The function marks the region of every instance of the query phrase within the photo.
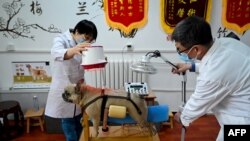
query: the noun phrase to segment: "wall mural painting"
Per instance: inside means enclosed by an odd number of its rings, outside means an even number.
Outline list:
[[[103,0],[93,0],[95,1],[91,4],[93,5],[97,5],[102,9],[104,8],[104,4]],[[99,4],[100,5],[98,5],[98,4]]]
[[[46,32],[51,33],[61,33],[61,30],[57,28],[52,24],[50,24],[50,26],[46,28],[36,23],[26,23],[26,21],[22,18],[18,16],[20,12],[25,5],[21,0],[13,0],[11,3],[7,2],[3,3],[2,6],[4,10],[4,11],[7,15],[7,19],[3,18],[5,17],[0,17],[0,31],[5,38],[9,38],[10,37],[14,39],[21,37],[30,39],[35,40],[35,35],[31,35],[31,29],[39,29]],[[34,15],[38,15],[38,16],[42,15],[42,5],[36,0],[37,1],[32,0],[30,5],[30,12]]]
[[[223,29],[223,27],[219,27],[219,29],[217,31],[217,38],[226,37],[235,37],[239,38],[238,35],[237,35],[233,32],[229,32],[229,30],[228,29],[224,27]],[[246,31],[244,31],[241,36],[242,37]]]
[[[78,10],[80,11],[75,14],[78,15],[89,15],[88,11],[87,13],[86,11],[87,5],[86,7],[87,2],[78,2]]]
[[[61,33],[61,30],[54,25],[55,24],[50,24],[49,27],[45,27],[37,23],[27,23],[27,22],[24,18],[19,16],[21,11],[25,9],[25,6],[29,6],[29,11],[27,12],[31,12],[33,16],[41,16],[43,13],[43,5],[38,1],[40,0],[34,0],[30,1],[30,4],[26,4],[26,5],[21,1],[23,0],[12,0],[12,2],[6,2],[2,4],[2,7],[4,11],[8,18],[0,17],[0,33],[1,31],[3,37],[8,38],[16,39],[20,37],[25,38],[31,39],[31,40],[35,41],[35,35],[33,35],[31,29],[40,30],[50,33]],[[90,15],[90,14],[87,10],[87,5],[89,1],[85,0],[87,1],[78,1],[77,5],[77,9],[78,9],[76,13],[77,16]],[[109,31],[115,31],[115,30],[119,31],[121,37],[128,38],[134,38],[138,30],[138,28],[134,28],[129,32],[125,32],[118,28],[111,27],[110,26]],[[91,6],[97,6],[102,10],[104,11],[104,0],[94,0],[91,2]],[[98,16],[100,16],[99,15],[92,17],[94,18]],[[124,2],[122,1],[117,1],[120,2]]]
[[[85,11],[87,10],[87,1],[80,1],[79,0],[78,5],[77,9],[78,7],[78,13],[77,11],[76,15],[89,15],[89,12]],[[91,5],[93,6],[97,5],[99,8],[103,10],[104,5],[103,0],[94,0]]]
[[[220,27],[217,31],[218,36],[216,37],[218,38],[222,37],[226,37],[226,33],[229,31],[225,28]]]
[[[42,11],[41,4],[37,1],[32,1],[31,6],[30,4],[31,8],[30,12],[34,13],[32,14],[34,15],[38,14],[39,16],[42,15]]]

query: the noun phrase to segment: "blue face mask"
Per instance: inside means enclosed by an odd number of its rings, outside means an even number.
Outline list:
[[[85,39],[81,38],[75,41],[77,42],[75,43],[79,44],[85,42]]]
[[[188,53],[183,53],[185,52],[179,54],[179,58],[185,62],[191,62],[192,63],[196,61],[196,57],[195,59],[190,58],[188,55],[188,54],[192,49],[193,48],[191,48]]]
[[[179,56],[180,59],[185,62],[193,62],[193,60],[189,58],[187,54],[185,53],[181,53]]]

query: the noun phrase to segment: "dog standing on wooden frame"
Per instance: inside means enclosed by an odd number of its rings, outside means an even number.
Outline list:
[[[93,126],[95,130],[95,135],[97,138],[98,134],[99,126],[101,122],[102,113],[101,111],[106,108],[109,108],[110,105],[124,106],[127,108],[127,112],[141,127],[145,127],[148,126],[147,121],[147,106],[144,98],[140,96],[137,94],[130,94],[128,95],[126,91],[119,90],[96,88],[89,85],[87,85],[81,81],[80,81],[76,84],[71,84],[66,87],[64,92],[62,96],[65,101],[74,103],[80,105],[93,122]],[[105,103],[103,108],[103,100],[104,101],[103,96],[107,96],[106,102]]]

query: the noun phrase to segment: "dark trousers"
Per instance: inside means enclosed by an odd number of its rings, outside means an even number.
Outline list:
[[[64,132],[65,138],[66,136],[66,141],[79,141],[79,139],[81,135],[82,130],[82,126],[80,121],[82,117],[81,113],[80,115],[76,116],[73,118],[62,118],[62,127]]]

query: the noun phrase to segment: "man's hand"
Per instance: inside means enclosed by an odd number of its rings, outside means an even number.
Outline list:
[[[180,118],[181,113],[180,112],[176,112],[178,113],[175,113],[174,118],[178,123],[181,123]]]
[[[83,51],[87,51],[87,48],[85,48],[92,45],[89,43],[83,42],[85,43],[81,43],[72,48],[69,48],[65,54],[64,56],[64,60],[67,60],[72,58],[73,56],[79,54],[77,55],[81,55]]]
[[[192,65],[191,64],[183,63],[179,63],[175,65],[178,67],[176,68],[172,68],[172,73],[175,74],[179,74],[184,73],[188,70],[191,69]]]
[[[188,128],[182,124],[181,119],[180,118],[181,114],[182,113],[178,112],[174,115],[174,120],[183,125],[181,126],[186,130]]]

